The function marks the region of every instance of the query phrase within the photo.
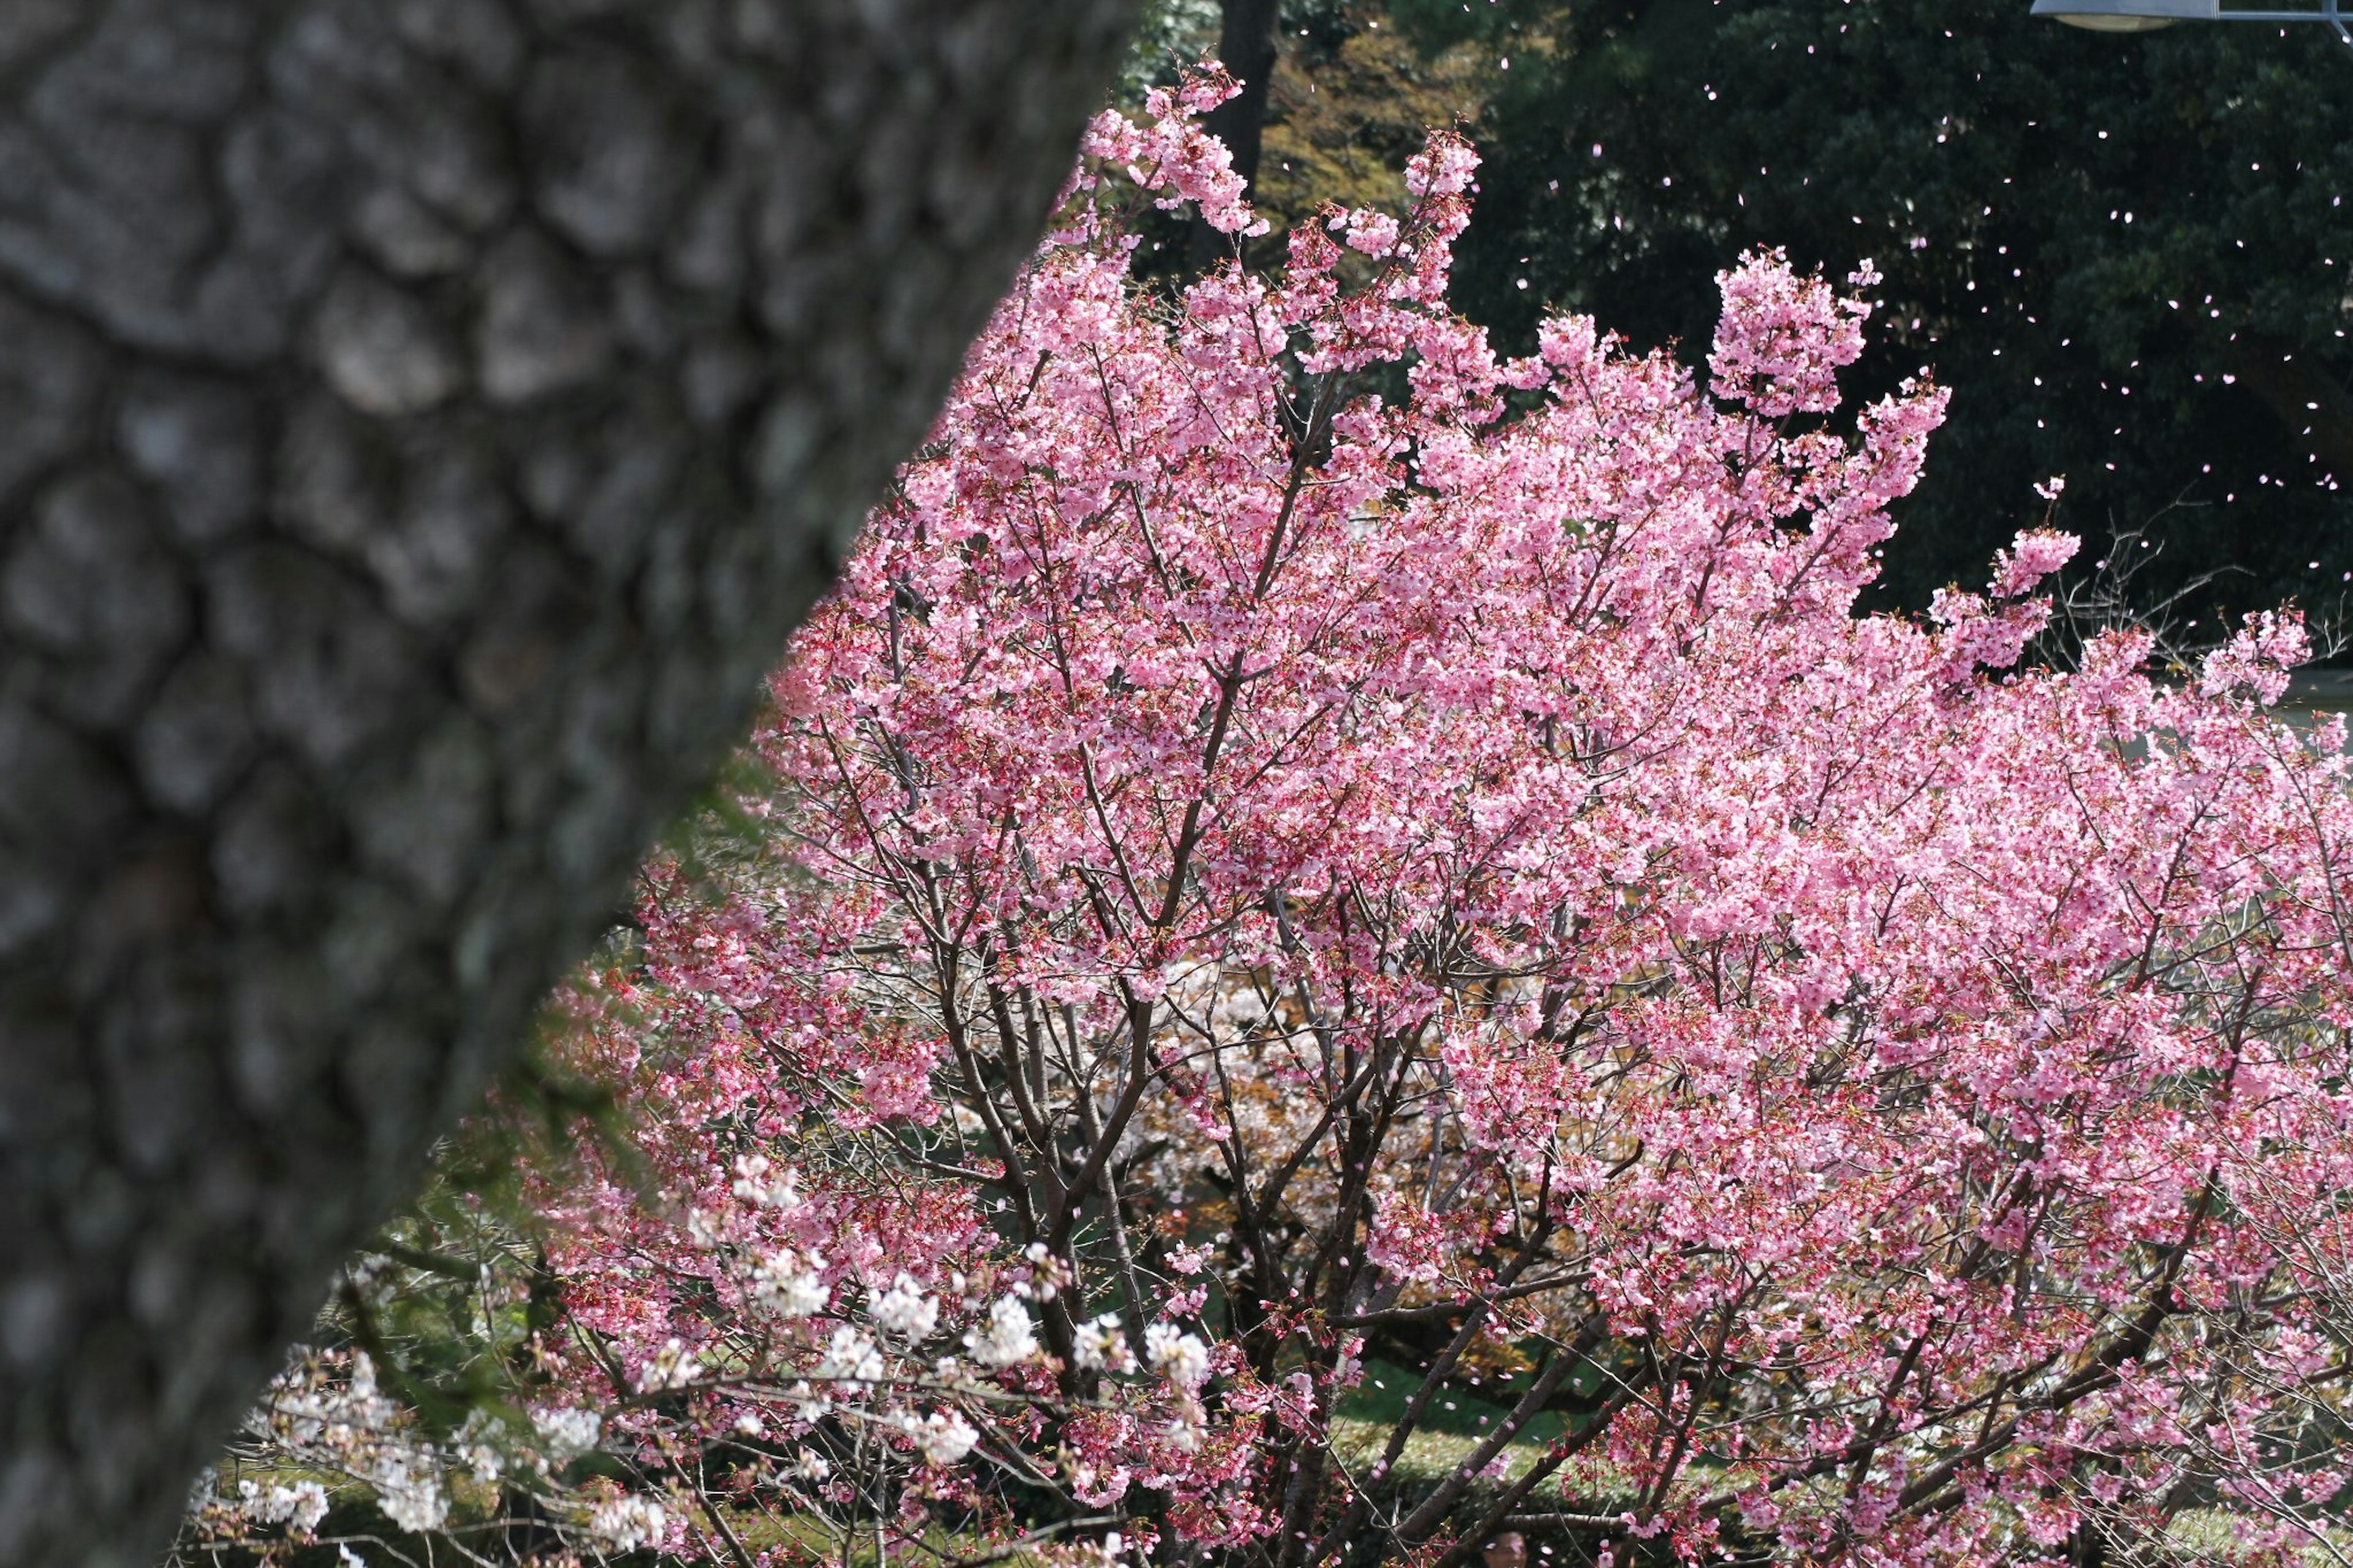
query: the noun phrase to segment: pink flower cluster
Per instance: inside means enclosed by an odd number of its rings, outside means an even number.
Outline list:
[[[669,1507],[673,1547],[725,1558],[724,1510],[827,1514],[913,1536],[930,1522],[1099,1554],[1170,1538],[1310,1564],[1366,1542],[1432,1563],[1523,1512],[1693,1563],[1718,1554],[1895,1567],[2154,1560],[2196,1507],[2212,1563],[2284,1563],[2335,1498],[2353,1316],[2353,1101],[2347,1078],[2353,818],[2338,724],[2304,737],[2263,711],[2303,645],[2292,616],[2260,617],[2185,689],[2144,673],[2145,639],[2108,635],[2065,674],[2022,665],[2072,538],[2023,533],[1982,595],[1948,593],[1929,623],[1854,610],[1944,405],[1919,384],[1831,425],[1867,308],[1766,254],[1728,273],[1707,384],[1569,319],[1511,361],[1444,305],[1476,159],[1445,136],[1415,163],[1409,214],[1337,213],[1295,232],[1280,278],[1228,266],[1166,298],[1136,283],[1106,198],[1121,178],[1243,229],[1239,185],[1189,117],[1226,89],[1212,79],[1095,127],[1071,213],[974,349],[956,396],[779,674],[758,752],[787,786],[766,842],[714,892],[659,871],[647,883],[642,963],[602,979],[614,1004],[579,1048],[638,1106],[643,1180],[544,1192],[568,1339],[547,1363],[620,1437],[705,1478],[713,1508]],[[1390,1485],[1414,1424],[1475,1368],[1509,1389],[1510,1418],[1419,1494]],[[1421,1384],[1403,1425],[1350,1450],[1342,1417],[1369,1356]]]

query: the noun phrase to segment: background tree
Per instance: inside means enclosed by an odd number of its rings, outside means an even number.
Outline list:
[[[1210,111],[1207,129],[1227,149],[1233,170],[1248,189],[1258,176],[1264,123],[1278,53],[1277,35],[1282,8],[1278,0],[1221,0],[1216,58],[1234,79],[1240,90]],[[1190,258],[1194,267],[1205,267],[1218,260],[1229,243],[1215,227],[1197,219],[1190,232]]]
[[[2207,617],[2296,595],[2316,610],[2335,604],[2353,566],[2353,354],[2345,339],[2353,220],[2343,197],[2353,114],[2339,53],[2309,30],[2197,26],[2126,41],[2036,22],[2023,3],[1641,0],[1398,0],[1390,10],[1429,48],[1474,40],[1499,69],[1478,134],[1488,153],[1480,217],[1463,247],[1463,309],[1518,346],[1556,302],[1596,311],[1641,342],[1704,346],[1715,308],[1709,277],[1749,245],[1787,245],[1795,259],[1840,271],[1870,257],[1885,276],[1880,332],[1862,368],[1864,385],[1884,389],[1927,363],[1954,394],[1938,463],[1896,513],[1907,534],[1883,590],[1910,605],[1967,571],[2037,505],[2028,486],[2052,472],[2069,476],[2068,515],[2093,534],[2151,521],[2167,566],[2144,583],[2152,593],[2211,570],[2233,572],[2204,598]]]
[[[1237,145],[1236,129],[1248,137],[1250,156],[1234,155],[1258,214],[1270,224],[1270,237],[1246,247],[1256,260],[1279,261],[1283,234],[1326,205],[1403,207],[1403,169],[1434,127],[1472,126],[1485,100],[1495,64],[1481,40],[1412,37],[1392,23],[1387,7],[1347,0],[1290,0],[1270,10],[1252,0],[1157,0],[1148,6],[1126,84],[1128,102],[1140,103],[1146,87],[1171,84],[1199,59],[1215,55],[1233,68],[1227,37],[1272,25],[1268,90],[1254,103],[1248,92],[1219,107],[1208,129],[1228,145]],[[1185,262],[1198,271],[1229,253],[1232,241],[1210,242],[1215,231],[1197,223]]]
[[[532,1007],[609,918],[647,842],[739,736],[757,680],[946,385],[964,346],[1026,248],[1120,47],[1118,0],[829,5],[787,0],[33,0],[0,13],[0,1561],[40,1564],[140,1563],[167,1537],[188,1477],[311,1321],[334,1268],[417,1182],[427,1144],[511,1054]]]

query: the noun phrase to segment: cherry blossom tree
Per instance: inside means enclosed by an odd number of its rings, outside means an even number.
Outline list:
[[[2059,672],[2027,662],[2073,539],[2032,531],[1925,621],[1856,613],[1944,404],[1925,382],[1838,421],[1837,372],[1862,350],[1870,273],[1841,291],[1760,253],[1729,274],[1705,382],[1570,318],[1547,324],[1535,356],[1502,362],[1445,301],[1476,159],[1443,135],[1411,167],[1409,213],[1335,212],[1294,234],[1279,278],[1227,268],[1163,298],[1130,280],[1129,205],[1190,204],[1227,233],[1252,222],[1221,151],[1195,123],[1225,89],[1213,76],[1094,127],[1060,222],[969,359],[959,392],[779,673],[755,752],[777,782],[749,847],[647,873],[634,946],[583,980],[570,1053],[638,1112],[625,1147],[546,1165],[512,1421],[421,1444],[442,1465],[562,1487],[540,1515],[576,1552],[647,1548],[744,1566],[810,1557],[1455,1563],[1507,1527],[1600,1563],[2284,1563],[2333,1551],[2352,1348],[2352,820],[2340,721],[2301,733],[2268,712],[2304,643],[2293,613],[2261,616],[2193,669],[2152,669],[2145,634],[2101,633]],[[1415,1436],[1475,1377],[1505,1412],[1434,1482],[1397,1482]],[[1372,1363],[1412,1371],[1401,1412],[1369,1444],[1341,1439]],[[289,1373],[280,1423],[356,1394],[351,1361]],[[259,1483],[225,1511],[315,1528],[317,1500]],[[563,1469],[592,1433],[609,1463]]]

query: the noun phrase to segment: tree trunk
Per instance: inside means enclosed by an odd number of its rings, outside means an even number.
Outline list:
[[[1277,61],[1276,29],[1279,18],[1279,0],[1222,0],[1219,60],[1240,84],[1240,92],[1205,117],[1204,129],[1222,142],[1230,153],[1234,170],[1254,188],[1261,153],[1271,79]],[[1189,228],[1188,258],[1196,268],[1205,268],[1229,253],[1235,238],[1219,233],[1196,217]]]
[[[0,43],[0,1563],[139,1564],[167,1540],[187,1483],[311,1319],[339,1260],[414,1188],[428,1145],[509,1056],[539,997],[608,921],[648,841],[734,742],[789,626],[827,584],[864,510],[936,410],[965,344],[1029,247],[1120,47],[1126,0],[5,0]]]

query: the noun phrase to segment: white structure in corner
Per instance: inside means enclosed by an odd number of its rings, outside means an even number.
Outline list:
[[[2227,21],[2278,24],[2324,22],[2332,26],[2342,40],[2353,46],[2353,35],[2337,0],[2323,0],[2316,7],[2294,10],[2263,9],[2224,9],[2221,0],[2034,0],[2032,14],[2084,28],[2117,32],[2141,32],[2168,26],[2183,21]]]

